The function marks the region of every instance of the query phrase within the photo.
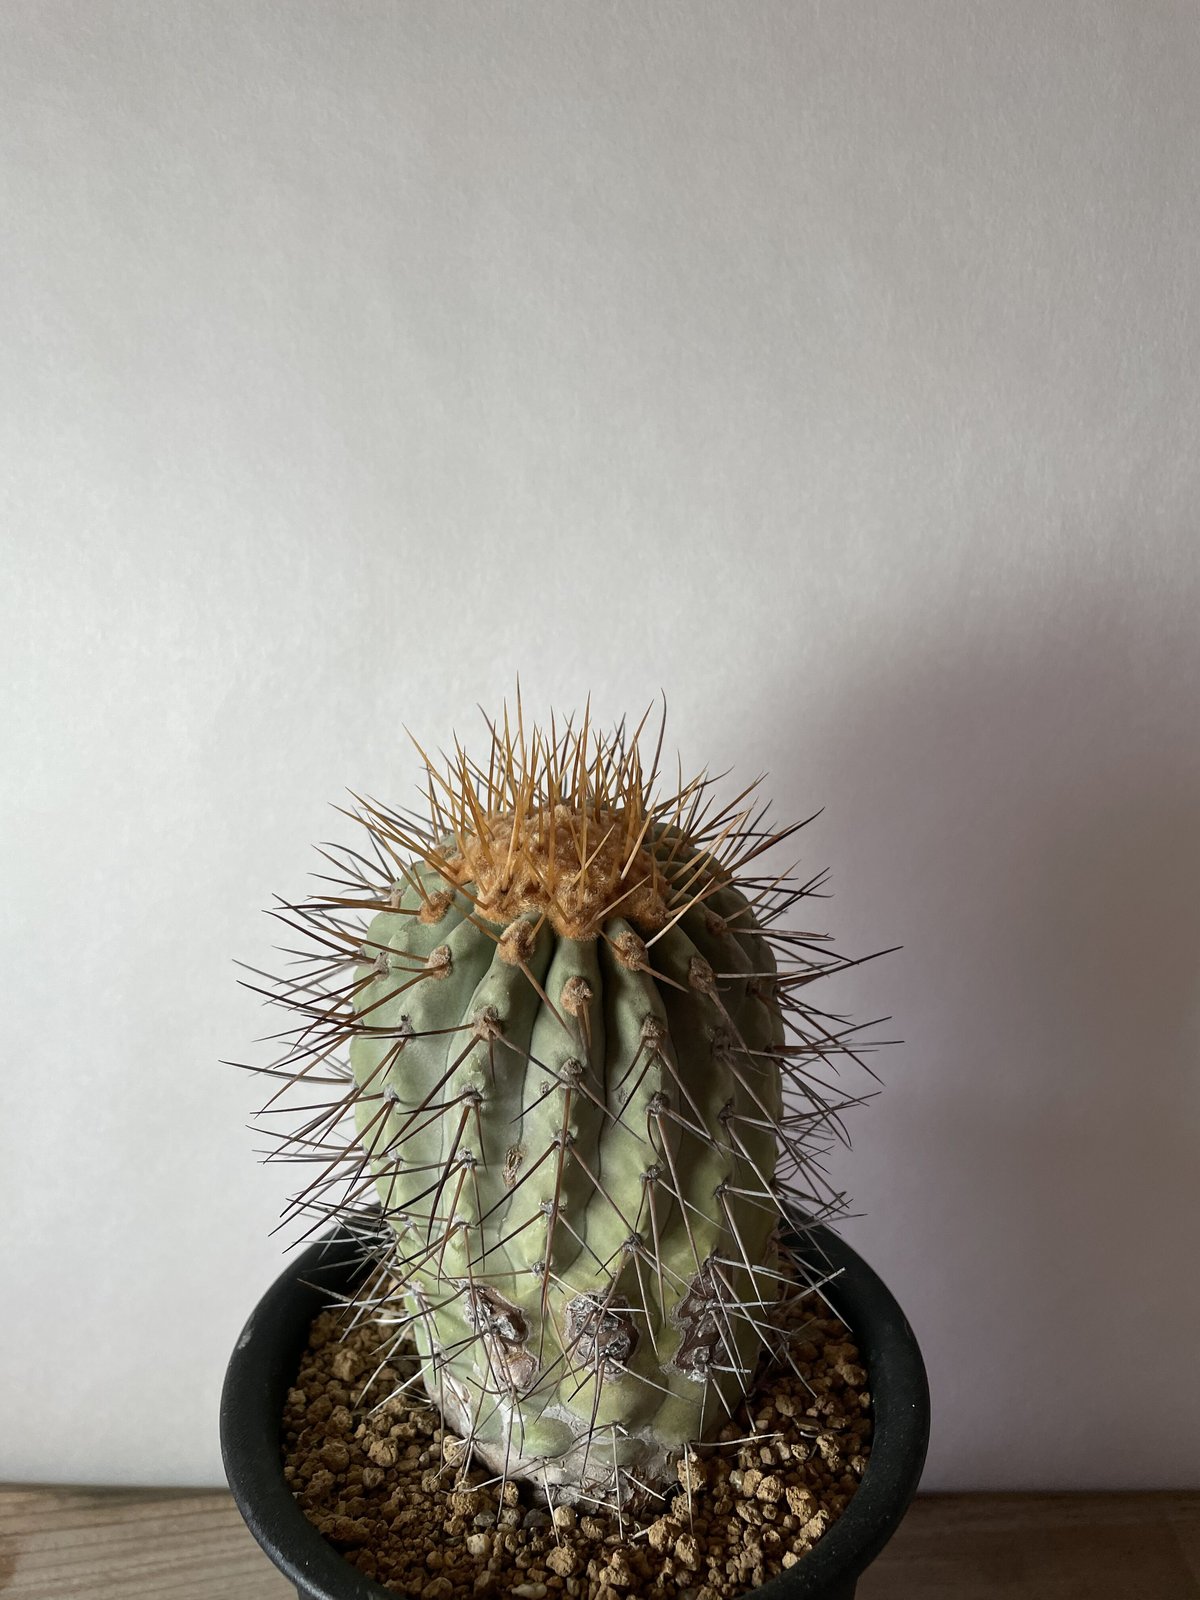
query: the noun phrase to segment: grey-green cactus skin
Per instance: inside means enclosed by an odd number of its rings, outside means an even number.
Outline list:
[[[774,1186],[782,1106],[780,1053],[785,1037],[773,954],[737,888],[723,883],[644,947],[637,930],[617,915],[585,941],[562,937],[531,914],[524,965],[506,959],[499,925],[481,926],[470,883],[460,887],[437,922],[419,920],[423,900],[448,886],[423,866],[420,886],[397,886],[393,907],[370,921],[359,965],[351,1055],[358,1131],[396,1247],[390,1270],[404,1293],[429,1392],[451,1425],[497,1473],[533,1479],[557,1499],[610,1500],[661,1482],[688,1444],[712,1434],[734,1409],[761,1354],[781,1280],[776,1234],[780,1213]]]

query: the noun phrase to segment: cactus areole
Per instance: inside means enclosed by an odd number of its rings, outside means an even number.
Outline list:
[[[816,1219],[836,1209],[818,1164],[848,1100],[833,1074],[853,1029],[800,999],[813,979],[848,966],[813,933],[781,931],[777,921],[816,887],[746,869],[795,829],[767,830],[748,789],[722,807],[704,774],[656,799],[662,736],[646,771],[635,732],[529,728],[519,712],[492,725],[484,757],[425,758],[428,811],[419,817],[355,797],[365,840],[326,855],[335,868],[318,895],[276,913],[308,940],[297,970],[265,991],[299,1015],[272,1072],[284,1081],[262,1119],[270,1127],[294,1091],[300,1127],[276,1136],[275,1157],[301,1159],[314,1179],[288,1210],[325,1219],[372,1214],[379,1262],[361,1297],[416,1343],[426,1391],[476,1463],[537,1485],[552,1502],[631,1503],[673,1476],[678,1459],[729,1419],[763,1356],[787,1344],[773,1316],[797,1272],[779,1237],[785,1201]]]

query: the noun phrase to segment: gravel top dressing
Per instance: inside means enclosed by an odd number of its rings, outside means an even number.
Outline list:
[[[751,1393],[713,1441],[693,1448],[677,1467],[677,1484],[639,1514],[583,1504],[548,1507],[531,1484],[500,1481],[466,1461],[462,1441],[447,1431],[419,1385],[396,1392],[417,1370],[412,1347],[397,1349],[393,1324],[364,1319],[348,1330],[343,1312],[334,1309],[318,1316],[284,1413],[285,1476],[307,1518],[359,1571],[397,1593],[434,1600],[514,1595],[519,1600],[622,1600],[642,1594],[697,1600],[725,1600],[765,1583],[801,1558],[847,1506],[866,1468],[872,1428],[867,1376],[848,1331],[814,1294],[796,1294],[774,1320],[790,1330],[786,1357],[761,1366]]]

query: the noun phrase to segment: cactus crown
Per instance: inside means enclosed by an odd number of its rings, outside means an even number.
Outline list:
[[[617,912],[646,933],[660,931],[689,899],[697,903],[730,877],[736,863],[720,855],[731,839],[756,837],[736,807],[756,785],[743,792],[714,819],[699,805],[711,782],[703,774],[658,803],[652,798],[662,751],[662,726],[650,774],[644,772],[638,745],[648,711],[627,743],[622,727],[609,737],[591,727],[589,707],[577,732],[569,722],[559,737],[553,715],[548,735],[535,726],[526,734],[519,698],[516,729],[511,728],[506,707],[501,725],[488,721],[490,744],[486,765],[471,758],[456,740],[454,756],[437,767],[416,744],[426,766],[429,821],[414,826],[392,811],[361,801],[363,819],[388,845],[418,858],[456,889],[468,886],[478,919],[507,926],[525,912],[545,918],[557,934],[579,941],[599,936],[606,920]],[[430,901],[419,881],[404,873],[420,894],[422,921],[439,920],[446,898]],[[741,855],[742,862],[793,830],[788,829]],[[671,838],[665,853],[653,847],[664,830]]]
[[[648,771],[638,749],[644,726],[603,736],[589,724],[526,728],[519,695],[514,727],[505,708],[481,762],[455,741],[453,757],[426,762],[425,817],[355,797],[367,848],[328,848],[322,892],[274,912],[306,941],[293,976],[269,980],[260,992],[297,1015],[269,1072],[282,1082],[260,1116],[275,1142],[267,1158],[304,1161],[315,1174],[285,1213],[359,1225],[377,1264],[356,1304],[387,1309],[400,1340],[414,1340],[426,1390],[479,1463],[538,1484],[549,1498],[621,1504],[655,1492],[682,1453],[729,1417],[764,1352],[787,1355],[777,1310],[799,1279],[782,1230],[839,1209],[820,1162],[850,1097],[832,1081],[858,1030],[800,998],[813,979],[849,966],[815,934],[781,931],[778,919],[822,882],[747,875],[749,863],[804,824],[772,832],[751,801],[757,782],[719,808],[707,773],[656,799],[663,726]],[[295,1128],[278,1133],[276,1115],[295,1100]]]

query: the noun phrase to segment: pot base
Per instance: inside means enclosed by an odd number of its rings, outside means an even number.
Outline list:
[[[585,1600],[607,1586],[627,1600],[704,1587],[706,1600],[734,1600],[798,1563],[846,1509],[868,1464],[871,1423],[867,1375],[847,1331],[815,1294],[797,1291],[779,1305],[774,1318],[790,1360],[763,1361],[750,1395],[712,1439],[689,1450],[657,1484],[619,1512],[584,1496],[551,1508],[538,1480],[507,1482],[468,1452],[424,1394],[415,1346],[396,1348],[394,1322],[369,1318],[349,1327],[340,1308],[318,1317],[284,1410],[285,1474],[310,1522],[358,1569],[409,1594],[432,1582],[445,1600],[475,1600],[525,1584],[553,1583],[564,1600]],[[429,1532],[445,1536],[431,1552]]]
[[[303,1253],[268,1292],[246,1326],[231,1361],[222,1398],[222,1442],[229,1484],[252,1532],[304,1600],[382,1600],[392,1592],[355,1569],[307,1520],[285,1480],[280,1448],[280,1420],[315,1316],[333,1295],[346,1295],[364,1269],[361,1242],[341,1231]],[[750,1594],[760,1600],[850,1600],[858,1577],[890,1537],[914,1493],[924,1458],[928,1429],[928,1394],[918,1346],[897,1304],[870,1268],[826,1228],[805,1229],[799,1250],[819,1277],[831,1270],[838,1275],[821,1293],[853,1333],[871,1378],[876,1435],[862,1484],[842,1515],[806,1556]],[[436,1525],[424,1529],[426,1549],[440,1537]]]

